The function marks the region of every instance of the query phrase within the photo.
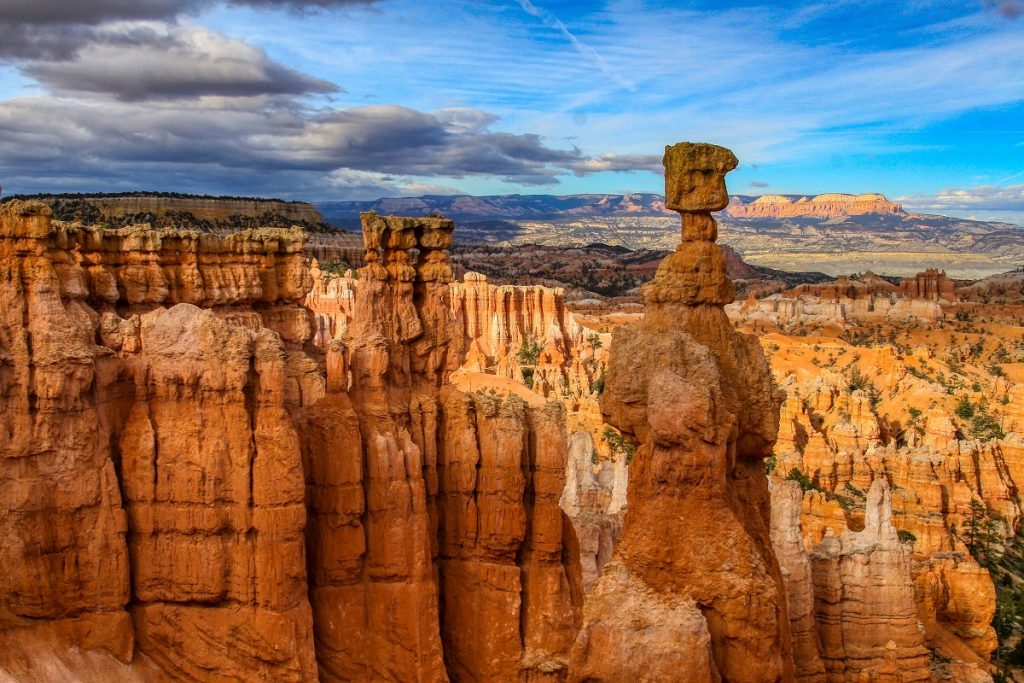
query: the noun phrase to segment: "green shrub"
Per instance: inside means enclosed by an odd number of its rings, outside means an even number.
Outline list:
[[[635,454],[635,446],[626,437],[610,426],[605,426],[603,433],[603,438],[608,444],[613,457],[620,455],[624,455],[626,464],[630,465]]]
[[[806,474],[794,466],[785,479],[789,481],[796,481],[804,492],[816,489],[810,476]]]
[[[532,340],[525,340],[516,355],[516,359],[521,366],[535,366],[538,362],[542,347],[538,341]]]

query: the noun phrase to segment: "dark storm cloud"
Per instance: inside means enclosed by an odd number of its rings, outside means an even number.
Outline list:
[[[0,0],[0,16],[6,24],[73,24],[94,25],[115,20],[141,20],[168,19],[217,4],[218,0]],[[228,4],[247,6],[264,9],[330,9],[374,4],[378,0],[228,0]]]
[[[254,8],[262,8],[266,9],[283,8],[295,11],[301,11],[313,9],[325,9],[340,8],[376,4],[380,0],[230,0],[229,4],[250,6]]]
[[[97,28],[109,22],[159,20],[172,21],[179,17],[223,2],[216,0],[0,0],[0,60],[68,60],[76,56],[81,49],[97,39]],[[228,4],[264,9],[277,9],[293,11],[326,10],[375,4],[378,0],[230,0]]]
[[[21,66],[22,71],[53,91],[99,93],[125,100],[173,98],[192,98],[210,95],[226,97],[248,97],[260,95],[298,95],[308,93],[332,93],[341,90],[329,82],[313,78],[271,60],[262,49],[202,27],[159,24],[124,27],[100,33],[81,49],[76,59],[52,61],[35,60]]]
[[[0,16],[7,24],[35,25],[72,24],[93,25],[118,20],[140,20],[169,18],[194,9],[202,3],[194,0],[32,0],[0,0]]]
[[[220,191],[248,188],[253,193],[272,180],[269,192],[323,194],[337,187],[391,187],[388,177],[438,177],[495,176],[523,185],[556,185],[557,176],[586,161],[579,151],[548,148],[539,137],[489,130],[490,115],[472,110],[421,112],[393,105],[334,110],[279,109],[272,106],[235,107],[165,103],[90,102],[56,98],[28,97],[0,102],[0,174],[13,182],[4,184],[24,190],[43,189],[56,181],[63,189],[84,184],[95,189],[106,187],[192,187]],[[477,125],[465,124],[474,117]]]

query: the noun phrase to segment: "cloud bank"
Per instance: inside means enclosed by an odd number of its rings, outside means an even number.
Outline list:
[[[309,98],[344,93],[342,85],[309,75],[272,59],[263,48],[194,22],[195,14],[214,5],[214,0],[103,0],[70,3],[54,0],[1,0],[0,60],[9,62],[49,94],[0,100],[0,172],[28,189],[76,189],[109,177],[117,187],[189,187],[253,192],[273,178],[277,194],[285,184],[306,194],[342,191],[357,195],[404,192],[408,188],[447,187],[421,179],[485,176],[522,186],[555,185],[561,175],[650,167],[648,160],[614,155],[590,158],[576,148],[562,149],[548,146],[538,134],[500,131],[496,114],[470,107],[451,107],[428,112],[397,105],[341,107],[312,103]],[[228,4],[305,13],[370,6],[377,0],[228,0]]]

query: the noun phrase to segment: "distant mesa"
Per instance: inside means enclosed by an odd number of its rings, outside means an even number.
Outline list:
[[[633,194],[528,195],[471,196],[465,195],[386,198],[370,201],[326,201],[317,204],[329,223],[343,227],[357,227],[360,212],[371,210],[383,214],[422,215],[442,214],[461,222],[493,220],[530,221],[570,220],[589,217],[667,217],[675,215],[665,207],[665,199],[661,194],[631,193]],[[724,215],[730,218],[779,218],[803,216],[828,219],[843,216],[869,214],[873,213],[906,216],[902,206],[888,201],[883,194],[852,195],[830,193],[814,196],[792,195],[732,196]]]
[[[206,232],[244,228],[301,226],[309,228],[324,226],[323,217],[314,205],[303,202],[247,197],[194,195],[164,192],[127,192],[118,193],[13,195],[4,201],[17,198],[37,200],[49,205],[56,220],[120,227],[145,222],[156,228],[174,227],[200,230]]]
[[[827,193],[812,197],[793,195],[764,195],[756,198],[733,196],[726,210],[727,215],[734,218],[784,218],[795,217],[832,218],[845,216],[869,214],[888,214],[900,216],[907,215],[902,205],[891,202],[883,195],[874,193],[855,195],[832,193]]]

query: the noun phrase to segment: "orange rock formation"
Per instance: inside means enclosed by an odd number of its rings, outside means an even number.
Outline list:
[[[57,629],[65,646],[101,649],[126,662],[137,647],[173,678],[190,679],[216,671],[219,675],[259,680],[296,680],[316,676],[302,539],[305,512],[299,442],[286,410],[286,340],[304,341],[309,332],[305,311],[296,305],[308,286],[300,232],[252,231],[221,239],[187,233],[53,229],[43,205],[9,202],[0,216],[0,259],[3,263],[0,388],[3,401],[0,526],[0,612],[6,615],[7,639],[31,638],[36,625]],[[219,316],[194,306],[217,308]]]
[[[647,310],[643,322],[615,329],[602,410],[610,423],[639,443],[630,474],[628,505],[622,539],[585,602],[583,628],[572,651],[571,680],[626,680],[638,675],[637,657],[643,652],[643,680],[686,681],[792,681],[794,672],[784,583],[769,539],[769,497],[763,462],[775,442],[779,401],[763,355],[754,339],[736,334],[721,308],[734,297],[710,212],[728,203],[723,176],[738,163],[730,151],[711,145],[682,143],[665,149],[667,206],[682,213],[682,241],[676,252],[663,261],[654,280],[643,289]]]
[[[69,228],[51,223],[46,207],[10,202],[0,216],[3,316],[0,320],[0,395],[3,401],[0,513],[0,606],[0,666],[31,680],[87,660],[81,680],[347,680],[543,679],[564,677],[582,592],[575,536],[558,504],[565,485],[566,423],[560,404],[462,393],[446,382],[461,364],[463,336],[451,303],[450,220],[365,217],[366,263],[352,301],[353,324],[319,351],[307,342],[324,330],[301,304],[311,287],[301,231],[261,230],[220,237],[189,232]],[[73,654],[73,648],[102,653],[89,660]]]
[[[908,298],[917,298],[952,302],[956,301],[955,285],[954,281],[947,277],[944,271],[933,268],[929,268],[913,277],[901,279],[899,288],[901,295]]]
[[[792,198],[780,195],[763,195],[749,202],[739,197],[733,197],[726,210],[727,215],[736,218],[776,218],[799,217],[830,218],[871,213],[906,215],[901,205],[890,202],[882,194],[868,194],[854,195],[832,193],[808,197]]]

